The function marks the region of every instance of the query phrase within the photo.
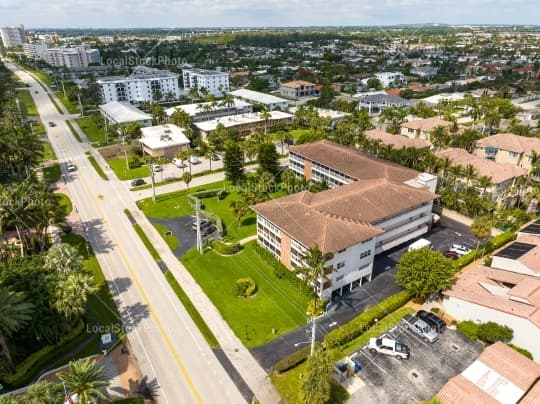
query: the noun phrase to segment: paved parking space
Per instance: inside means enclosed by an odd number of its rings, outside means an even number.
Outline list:
[[[396,404],[418,402],[432,398],[449,379],[460,373],[466,368],[478,357],[482,350],[482,346],[478,343],[470,340],[454,330],[448,330],[433,344],[427,343],[398,324],[387,335],[409,346],[411,354],[409,360],[399,360],[393,357],[377,353],[371,353],[365,346],[354,353],[355,360],[361,363],[362,368],[357,375],[364,381],[365,385],[352,395],[348,403],[392,403]]]

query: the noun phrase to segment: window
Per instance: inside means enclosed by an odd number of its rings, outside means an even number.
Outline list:
[[[338,270],[344,267],[345,266],[345,262],[343,261],[344,262],[340,262],[337,264],[337,268]]]
[[[519,156],[519,153],[517,152],[509,151],[508,153],[510,157],[515,158]]]
[[[371,250],[367,250],[367,251],[361,253],[360,257],[361,259],[367,257],[371,255]]]
[[[335,281],[337,282],[341,281],[344,277],[344,275],[342,275],[337,277],[336,277]]]

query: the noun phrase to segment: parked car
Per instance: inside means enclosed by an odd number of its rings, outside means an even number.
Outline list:
[[[197,156],[190,156],[190,159],[189,160],[191,164],[200,164],[201,162],[198,158]]]
[[[131,186],[133,187],[140,186],[145,184],[145,180],[141,178],[137,179],[135,179],[131,181]]]
[[[422,338],[424,341],[432,343],[436,342],[439,338],[437,332],[429,325],[423,320],[415,316],[410,315],[406,315],[403,320],[405,327]]]
[[[410,351],[408,346],[390,338],[382,336],[381,338],[370,338],[368,346],[369,350],[373,353],[380,353],[391,356],[395,357],[400,360],[403,359],[409,359],[410,355]]]
[[[155,164],[152,164],[152,168],[153,172],[161,172],[163,170],[161,166],[162,165],[157,164],[153,163]]]
[[[446,323],[438,316],[432,312],[427,311],[423,310],[419,310],[416,315],[419,318],[426,322],[429,325],[438,333],[444,333],[446,329]]]
[[[453,260],[457,260],[460,256],[459,254],[454,251],[448,250],[443,253],[443,254],[445,257]]]
[[[202,231],[202,228],[207,226],[212,224],[211,223],[211,222],[206,219],[199,219],[201,229]],[[192,223],[192,230],[195,231],[197,230],[197,222],[195,219]]]
[[[448,250],[456,253],[460,256],[468,254],[471,250],[467,247],[462,245],[457,244],[453,244],[451,248]]]
[[[70,161],[69,161],[67,162],[66,163],[66,168],[68,172],[71,172],[76,171],[76,167],[74,163]]]
[[[185,162],[182,160],[178,158],[174,158],[172,161],[172,162],[176,167],[181,168],[185,168],[186,166]]]
[[[432,248],[432,242],[426,239],[422,238],[421,238],[416,241],[410,244],[407,251],[409,252],[423,248]]]
[[[50,127],[54,127],[57,125],[53,122],[48,122],[48,126]]]

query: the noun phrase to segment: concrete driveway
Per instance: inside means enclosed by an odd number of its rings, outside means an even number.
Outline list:
[[[398,325],[387,333],[388,336],[409,346],[411,353],[410,360],[401,360],[379,353],[371,353],[365,346],[353,353],[354,360],[360,362],[362,368],[356,375],[365,383],[358,383],[361,387],[351,395],[349,402],[353,404],[374,403],[385,403],[406,404],[431,399],[449,379],[460,373],[472,363],[479,355],[483,349],[482,345],[467,338],[454,330],[448,330],[433,344],[426,343],[409,331]]]

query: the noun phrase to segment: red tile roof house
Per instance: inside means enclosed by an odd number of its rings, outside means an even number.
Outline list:
[[[524,404],[540,403],[540,366],[501,342],[497,342],[485,349],[475,362],[459,375],[453,378],[435,395],[444,404],[513,404],[517,403]]]
[[[408,148],[425,149],[430,149],[431,144],[428,140],[417,138],[409,138],[404,136],[398,135],[394,135],[384,131],[377,129],[369,130],[363,134],[369,139],[374,140],[380,140],[384,144],[393,146],[396,149]]]
[[[465,167],[469,165],[473,166],[479,176],[485,176],[491,179],[492,185],[485,190],[486,193],[491,195],[492,199],[501,203],[505,201],[507,197],[513,197],[509,192],[510,188],[514,185],[517,178],[527,175],[527,171],[523,168],[508,164],[501,163],[497,163],[469,153],[466,150],[458,148],[448,148],[435,152],[436,156],[441,159],[448,157],[452,162],[453,165],[458,165]],[[484,190],[479,191],[484,192]]]
[[[435,128],[441,126],[445,128],[449,128],[452,124],[452,122],[443,120],[436,117],[421,119],[405,122],[401,125],[400,134],[403,136],[410,138],[417,138],[426,140],[431,141],[431,131]]]
[[[332,253],[333,257],[326,264],[336,270],[329,275],[331,281],[325,285],[322,295],[328,297],[355,289],[365,282],[371,280],[374,256],[393,247],[411,240],[427,232],[430,227],[433,201],[437,196],[434,192],[436,185],[436,176],[420,173],[328,141],[322,141],[290,147],[290,168],[300,176],[315,182],[326,180],[335,188],[318,193],[305,191],[252,206],[257,215],[257,229],[258,243],[269,251],[288,268],[304,267],[303,258],[307,249],[316,245],[324,252]]]

